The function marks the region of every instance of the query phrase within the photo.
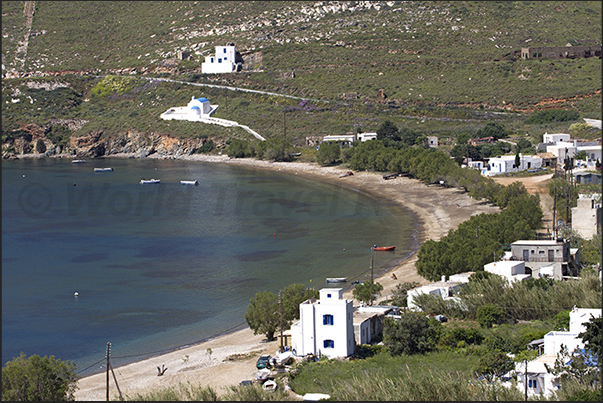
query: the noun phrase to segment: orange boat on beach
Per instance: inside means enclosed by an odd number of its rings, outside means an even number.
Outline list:
[[[395,250],[396,246],[375,246],[372,248],[376,251],[391,251]]]

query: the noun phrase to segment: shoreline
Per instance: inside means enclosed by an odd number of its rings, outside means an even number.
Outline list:
[[[236,159],[225,156],[195,154],[181,157],[169,158],[151,155],[144,158],[170,159],[238,165],[298,175],[364,193],[394,208],[409,209],[418,219],[418,230],[416,234],[416,249],[409,255],[387,268],[383,274],[375,278],[384,288],[376,303],[389,297],[400,283],[416,282],[422,285],[430,283],[416,273],[415,265],[419,246],[428,239],[437,240],[475,214],[500,212],[498,208],[489,203],[480,202],[470,198],[465,192],[455,188],[446,188],[436,185],[427,185],[416,179],[401,177],[385,181],[379,173],[362,171],[341,179],[338,175],[349,170],[337,167],[322,167],[315,163],[299,162],[272,162],[247,158]],[[260,354],[274,355],[279,346],[277,340],[268,342],[263,335],[255,335],[249,327],[216,336],[205,341],[175,349],[166,353],[121,366],[113,369],[122,394],[132,397],[138,393],[146,393],[154,389],[190,383],[194,385],[211,386],[219,395],[227,390],[228,386],[239,384],[242,380],[254,380],[256,371],[255,362]],[[106,374],[102,372],[85,376],[78,381],[78,389],[75,394],[76,400],[106,400]],[[112,375],[109,384],[111,398],[120,398]],[[71,155],[45,156],[28,155],[24,158],[75,158]],[[135,158],[133,154],[115,154],[101,158]],[[358,303],[352,296],[352,289],[344,286],[344,297]],[[164,375],[158,376],[157,368],[163,365],[168,368]]]

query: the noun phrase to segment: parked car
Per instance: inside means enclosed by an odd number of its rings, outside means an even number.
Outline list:
[[[272,358],[270,355],[263,355],[259,357],[256,363],[256,367],[257,369],[261,369],[270,367]]]

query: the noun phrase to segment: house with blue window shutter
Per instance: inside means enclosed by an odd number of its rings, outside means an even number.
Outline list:
[[[324,288],[319,291],[319,300],[312,298],[300,303],[300,320],[291,326],[291,345],[293,354],[297,356],[314,355],[321,355],[331,358],[346,357],[354,353],[355,347],[352,300],[343,299],[343,288]]]
[[[210,55],[205,57],[205,62],[203,62],[201,66],[203,74],[226,73],[230,73],[240,70],[240,64],[236,59],[236,52],[234,44],[231,44],[227,46],[215,46],[215,55]]]

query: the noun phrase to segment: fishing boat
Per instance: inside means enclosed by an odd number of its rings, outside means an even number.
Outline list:
[[[86,160],[84,159],[76,159],[71,161],[73,162],[71,163],[86,163]]]
[[[262,388],[265,390],[269,391],[273,391],[277,389],[277,383],[273,380],[267,380],[263,383]]]
[[[183,185],[197,185],[199,184],[197,180],[192,181],[182,180],[179,182]]]
[[[391,251],[395,250],[396,246],[375,246],[372,248],[376,251]]]
[[[158,184],[160,183],[160,179],[149,179],[147,180],[143,179],[139,182],[142,184]]]
[[[340,277],[338,278],[326,278],[326,282],[329,283],[342,283],[347,281],[347,277]]]
[[[107,167],[105,168],[94,168],[94,172],[108,172],[113,171],[113,168],[111,167]]]
[[[396,173],[389,173],[391,174],[387,174],[383,175],[383,179],[386,180],[393,179],[397,177],[398,176],[400,176]]]

